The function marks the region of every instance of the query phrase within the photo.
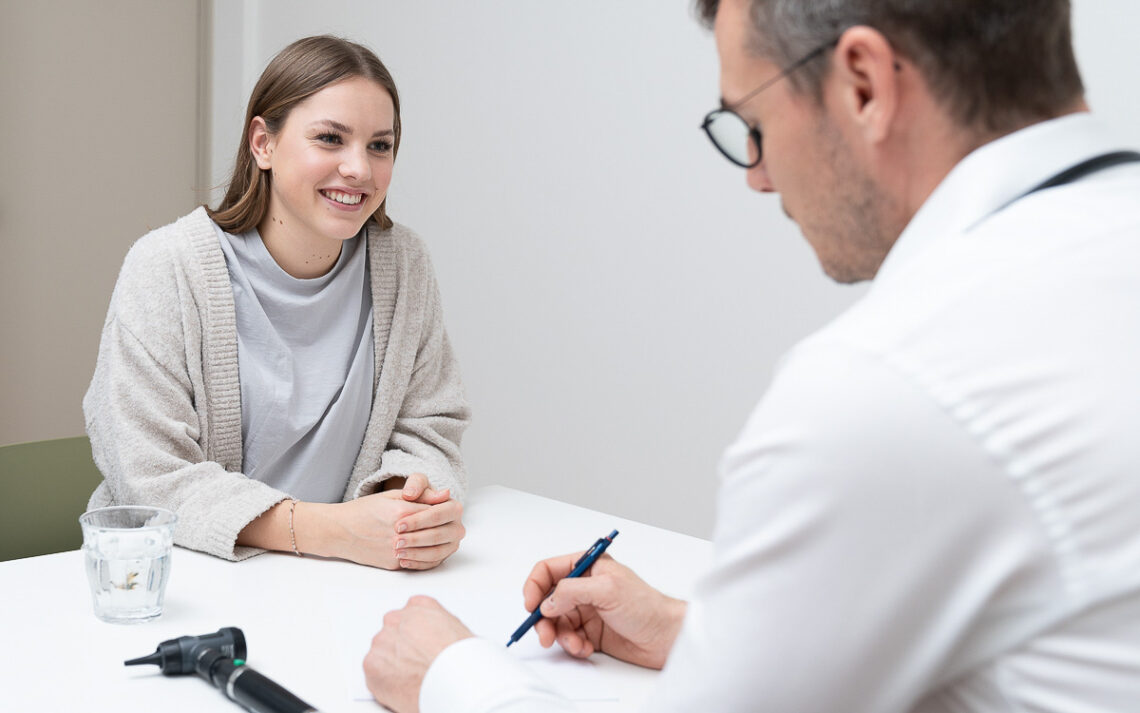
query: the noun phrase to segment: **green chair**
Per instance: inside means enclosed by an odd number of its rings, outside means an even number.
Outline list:
[[[102,478],[92,459],[89,440],[86,436],[0,446],[0,561],[78,549],[83,542],[78,517],[85,511],[89,497]]]

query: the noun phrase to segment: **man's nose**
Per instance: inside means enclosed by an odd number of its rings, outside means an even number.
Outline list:
[[[763,160],[761,162],[747,170],[746,177],[747,183],[750,188],[756,191],[764,193],[777,192],[767,172]]]

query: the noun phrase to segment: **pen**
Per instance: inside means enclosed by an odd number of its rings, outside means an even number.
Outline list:
[[[605,551],[619,533],[615,528],[608,536],[598,539],[575,563],[573,570],[568,574],[566,578],[577,578],[590,568]],[[507,644],[507,648],[516,642],[542,618],[540,611],[542,602],[540,602],[527,619],[514,631]],[[549,597],[549,593],[543,600]]]

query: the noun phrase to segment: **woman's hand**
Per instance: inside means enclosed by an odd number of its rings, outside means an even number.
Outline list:
[[[236,544],[280,551],[293,551],[294,545],[299,552],[343,559],[386,569],[429,569],[435,567],[456,551],[466,532],[461,522],[462,504],[451,499],[448,489],[434,490],[425,475],[414,474],[397,482],[403,489],[390,489],[347,502],[336,504],[282,501],[251,522],[239,534]]]
[[[346,502],[333,504],[298,502],[294,515],[294,527],[297,546],[301,551],[323,556],[336,557],[386,569],[398,569],[400,565],[397,553],[397,524],[402,518],[429,510],[431,506],[390,497],[383,493],[377,493]]]
[[[460,542],[465,535],[465,529],[461,522],[463,507],[458,501],[452,500],[448,489],[434,490],[425,475],[417,473],[408,477],[401,490],[385,490],[379,495],[428,506],[427,508],[402,516],[395,524],[396,536],[396,553],[399,566],[406,569],[430,569],[436,567],[457,550]]]
[[[439,504],[447,501],[450,497],[449,489],[437,490],[433,489],[426,475],[419,473],[414,473],[406,478],[396,477],[390,478],[383,483],[382,492],[389,497],[399,497],[410,502],[418,502],[431,505]]]
[[[557,640],[564,650],[575,657],[585,658],[597,650],[622,660],[655,669],[662,668],[679,632],[687,607],[686,602],[668,597],[645,583],[631,570],[605,554],[580,578],[566,579],[582,552],[542,561],[535,566],[524,584],[525,608],[532,611],[541,601],[543,618],[535,626],[541,645],[547,649]],[[543,601],[553,586],[554,591]]]

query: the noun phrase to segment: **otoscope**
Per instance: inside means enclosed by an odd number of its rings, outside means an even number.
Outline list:
[[[255,713],[320,713],[316,709],[270,679],[245,665],[246,645],[242,629],[227,626],[214,633],[195,636],[184,636],[162,642],[151,655],[125,661],[125,665],[157,664],[164,675],[170,676],[194,673],[213,685],[227,697]]]

